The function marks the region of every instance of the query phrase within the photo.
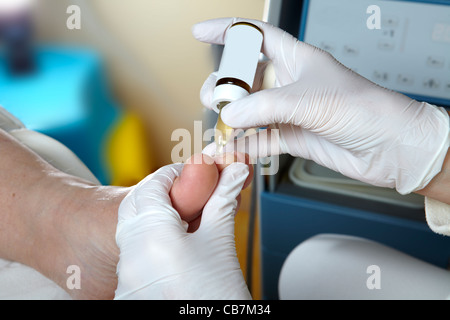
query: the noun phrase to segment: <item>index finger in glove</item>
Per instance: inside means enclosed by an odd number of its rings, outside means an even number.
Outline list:
[[[252,164],[256,163],[255,159],[269,156],[282,154],[288,152],[288,150],[284,143],[279,130],[275,128],[276,129],[266,129],[257,131],[257,132],[242,136],[226,144],[223,150],[223,153],[237,152],[243,154],[248,154],[251,159],[250,161]],[[214,142],[207,145],[202,152],[207,155],[214,156],[217,149],[217,144]]]
[[[235,210],[238,203],[236,199],[240,193],[249,174],[249,169],[247,164],[243,163],[232,163],[232,164],[223,169],[217,186],[204,208],[203,210],[202,219],[198,232],[203,233],[201,232],[213,231],[219,236],[224,232],[226,233],[233,232]]]
[[[172,206],[169,194],[174,181],[181,173],[183,166],[182,164],[173,164],[161,168],[141,181],[133,189],[123,200],[119,208],[119,222],[136,216],[149,210],[156,205]]]

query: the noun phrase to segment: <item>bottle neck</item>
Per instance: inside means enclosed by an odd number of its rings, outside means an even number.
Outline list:
[[[247,83],[239,79],[235,78],[220,78],[216,83],[216,87],[220,85],[229,84],[238,86],[242,88],[248,92],[249,94],[251,89],[250,87]]]
[[[221,111],[223,107],[224,107],[230,103],[230,101],[222,101],[217,104],[217,108],[220,112]]]
[[[234,27],[239,25],[243,25],[251,27],[257,30],[262,34],[263,34],[263,33],[262,29],[255,25],[251,23],[247,22],[238,22],[234,24],[230,27],[230,29]]]

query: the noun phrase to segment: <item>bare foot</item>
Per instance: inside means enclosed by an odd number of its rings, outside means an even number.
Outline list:
[[[118,251],[115,241],[118,205],[129,190],[125,188],[105,187],[95,186],[84,180],[60,172],[11,136],[0,130],[1,155],[0,160],[0,224],[0,258],[16,261],[34,268],[66,290],[73,298],[88,299],[113,299],[117,281],[115,273],[118,259]],[[73,265],[80,267],[81,289],[70,290],[66,284],[68,276],[67,268]]]
[[[84,181],[79,181],[74,177],[62,175],[47,188],[46,197],[40,200],[47,203],[37,215],[30,214],[25,226],[32,231],[27,255],[11,259],[32,267],[56,283],[65,290],[75,299],[112,299],[117,285],[116,269],[119,251],[115,242],[115,235],[118,207],[129,189],[123,188],[91,186]],[[75,266],[79,268],[80,283],[81,288],[75,289],[67,285],[67,280],[71,274],[66,272],[70,266]]]
[[[42,214],[39,222],[40,230],[45,231],[37,237],[36,245],[40,249],[33,253],[39,257],[30,265],[54,281],[71,295],[75,299],[112,299],[117,285],[116,267],[119,260],[118,256],[119,252],[115,241],[118,208],[125,195],[129,192],[129,188],[93,186],[78,178],[59,173],[54,175],[51,185],[44,189],[48,198],[59,199],[59,201],[51,201],[53,205],[46,207],[47,211]],[[196,231],[201,220],[201,211],[214,190],[219,178],[220,171],[233,162],[239,161],[248,163],[248,158],[243,155],[229,155],[211,160],[208,156],[194,155],[185,165],[179,178],[175,182],[171,195],[172,200],[180,207],[180,215],[190,223],[189,232]],[[69,275],[66,271],[71,264],[80,267],[81,283],[81,289],[69,289],[66,284]],[[251,182],[250,174],[245,186]],[[50,184],[50,180],[45,183]]]
[[[110,186],[96,186],[84,180],[58,171],[12,137],[0,129],[0,144],[2,148],[2,156],[0,161],[0,204],[3,208],[0,212],[0,257],[30,266],[55,282],[75,299],[113,299],[117,284],[116,269],[119,251],[115,241],[118,208],[121,202],[130,189]],[[219,177],[219,172],[231,162],[218,160],[219,164],[210,164],[206,167],[187,164],[171,195],[183,215],[186,209],[191,213],[190,221],[194,230],[201,218],[201,210],[214,189]],[[67,282],[70,275],[66,272],[70,266],[78,266],[81,275],[80,289],[68,289]]]
[[[117,223],[117,214],[119,205],[130,189],[124,188],[89,186],[82,184],[77,185],[72,179],[66,186],[65,199],[61,201],[59,206],[53,209],[58,213],[53,213],[53,226],[47,236],[40,237],[45,258],[35,265],[36,269],[54,281],[71,295],[75,299],[113,299],[117,283],[116,269],[119,258],[119,252],[115,240],[115,234]],[[67,281],[70,275],[67,271],[68,266],[79,266],[81,280],[81,289],[75,289],[67,286]]]

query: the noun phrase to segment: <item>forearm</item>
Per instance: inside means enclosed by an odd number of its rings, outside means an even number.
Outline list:
[[[450,152],[448,152],[445,159],[441,172],[433,178],[433,180],[423,189],[416,192],[417,193],[450,205]]]
[[[443,164],[441,172],[433,178],[433,179],[424,189],[416,191],[416,193],[420,194],[439,201],[450,205],[450,152],[447,150],[447,154]],[[450,111],[447,111],[449,114],[450,116]]]

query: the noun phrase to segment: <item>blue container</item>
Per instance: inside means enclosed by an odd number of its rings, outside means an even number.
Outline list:
[[[110,178],[104,152],[105,142],[108,138],[108,131],[119,115],[119,111],[108,88],[108,84],[100,57],[93,51],[76,48],[44,47],[36,50],[35,62],[36,67],[33,73],[16,76],[10,74],[4,57],[0,57],[0,104],[25,124],[27,128],[43,133],[63,143],[77,155],[103,184],[109,183]]]
[[[278,299],[278,279],[281,268],[290,251],[303,241],[317,234],[328,233],[351,235],[373,240],[399,250],[422,260],[443,268],[447,268],[450,256],[450,237],[446,237],[433,233],[424,221],[413,220],[393,215],[374,212],[377,210],[368,210],[357,209],[347,206],[324,202],[278,192],[261,192],[261,212],[260,223],[261,233],[262,299]],[[412,212],[412,216],[417,216],[417,212]]]

